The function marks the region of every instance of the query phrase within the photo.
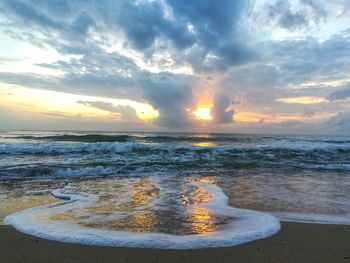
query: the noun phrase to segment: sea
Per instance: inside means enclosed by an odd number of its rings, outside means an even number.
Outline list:
[[[65,242],[106,246],[186,249],[231,246],[270,236],[278,232],[282,222],[294,222],[350,225],[350,137],[328,136],[247,135],[239,134],[171,133],[64,132],[50,131],[1,131],[0,136],[0,222],[14,227],[22,232],[43,238]]]

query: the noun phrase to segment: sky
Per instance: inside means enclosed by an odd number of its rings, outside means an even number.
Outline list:
[[[1,0],[0,5],[0,129],[65,130],[203,132],[305,134],[331,134],[348,135],[350,130],[350,0],[219,0],[133,0]]]

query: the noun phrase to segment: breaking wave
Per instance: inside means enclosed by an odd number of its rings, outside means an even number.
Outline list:
[[[137,151],[145,152],[149,151],[162,152],[187,152],[185,151],[194,152],[229,153],[253,153],[262,154],[266,153],[277,154],[296,155],[306,153],[317,153],[321,154],[334,153],[350,153],[350,144],[341,146],[335,145],[318,145],[296,146],[292,144],[287,145],[238,145],[240,146],[232,145],[225,146],[225,145],[214,146],[206,145],[175,145],[143,143],[133,143],[135,142],[122,143],[116,142],[112,143],[108,142],[86,143],[59,143],[55,142],[39,143],[29,142],[31,143],[0,143],[0,154],[55,154],[78,153],[104,153],[139,152]]]

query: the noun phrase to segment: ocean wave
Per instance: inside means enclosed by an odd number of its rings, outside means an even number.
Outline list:
[[[204,146],[156,143],[114,142],[85,143],[69,142],[15,142],[10,143],[0,143],[0,157],[2,161],[0,165],[0,178],[47,177],[68,177],[136,175],[143,174],[151,174],[155,172],[173,173],[202,172],[218,171],[227,172],[238,169],[265,168],[290,168],[314,170],[350,171],[350,146],[338,145],[298,145],[284,142],[280,144],[265,145],[223,146]]]
[[[164,177],[169,175],[174,176],[179,175],[186,176],[190,174],[205,174],[209,172],[219,174],[229,174],[234,175],[237,169],[280,169],[281,165],[285,169],[292,168],[296,169],[326,171],[350,171],[350,165],[347,163],[323,164],[322,163],[314,164],[302,163],[298,161],[280,162],[271,163],[262,161],[222,160],[209,161],[201,163],[195,160],[193,161],[166,161],[162,162],[146,161],[130,164],[126,163],[118,165],[112,163],[104,165],[97,165],[87,164],[84,166],[74,166],[74,163],[68,167],[42,166],[5,169],[0,169],[0,179],[45,178],[70,178],[79,177],[83,178],[90,177],[128,177],[151,176],[157,174]]]
[[[27,167],[7,169],[0,170],[0,178],[14,179],[19,178],[37,178],[58,177],[56,178],[65,177],[96,177],[112,175],[118,175],[124,169],[113,166],[94,166],[88,165],[84,167],[65,167],[47,166],[42,166]]]
[[[79,153],[102,153],[106,152],[115,153],[120,153],[133,151],[138,150],[151,150],[156,148],[161,149],[161,148],[155,146],[143,144],[133,143],[109,143],[105,142],[97,143],[63,143],[49,142],[47,143],[4,143],[0,144],[0,154],[56,154]]]
[[[296,146],[292,144],[258,145],[234,146],[236,145],[228,146],[207,146],[185,145],[176,145],[141,143],[128,142],[124,143],[117,142],[111,143],[107,142],[87,143],[61,143],[57,142],[37,143],[28,142],[30,143],[0,143],[0,154],[55,154],[78,153],[115,153],[138,152],[150,152],[154,151],[159,152],[170,152],[179,153],[188,151],[189,152],[203,152],[222,153],[226,152],[231,153],[263,153],[287,154],[310,153],[350,153],[350,145],[338,146],[340,145],[304,145]]]
[[[264,138],[257,137],[253,137],[237,136],[237,137],[210,135],[201,136],[197,135],[196,136],[186,135],[117,135],[95,134],[74,135],[68,134],[64,134],[62,135],[39,136],[27,135],[20,135],[18,136],[4,137],[10,139],[19,139],[39,141],[55,141],[78,142],[89,142],[93,143],[98,142],[136,142],[140,141],[147,142],[157,142],[159,143],[174,142],[237,142],[244,143],[262,140]]]
[[[137,134],[133,133],[121,134],[113,134],[93,133],[91,134],[72,134],[38,135],[25,135],[21,134],[8,136],[4,135],[1,138],[10,139],[21,139],[34,141],[83,142],[87,143],[106,142],[143,142],[166,143],[175,142],[173,143],[184,142],[205,142],[228,143],[261,143],[278,142],[303,144],[307,143],[316,144],[338,144],[342,145],[346,144],[350,145],[350,139],[346,137],[332,136],[279,136],[257,135],[243,135],[221,134],[150,134],[144,133]]]
[[[14,139],[36,140],[61,141],[83,142],[93,142],[91,143],[98,142],[127,142],[128,140],[133,138],[133,136],[125,135],[109,135],[97,134],[77,135],[73,135],[65,134],[63,135],[41,136],[21,136],[7,137],[5,138]]]

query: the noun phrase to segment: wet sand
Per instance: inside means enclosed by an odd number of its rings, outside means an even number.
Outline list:
[[[0,226],[0,262],[7,263],[19,262],[30,263],[55,263],[82,262],[86,263],[123,262],[165,262],[169,263],[176,262],[187,263],[204,262],[240,262],[293,263],[303,262],[308,263],[316,262],[321,263],[350,262],[350,226],[291,223],[283,223],[281,232],[269,238],[229,248],[178,250],[144,249],[101,247],[70,244],[50,241],[23,234],[8,226]]]

